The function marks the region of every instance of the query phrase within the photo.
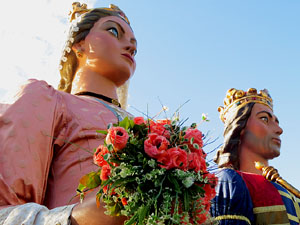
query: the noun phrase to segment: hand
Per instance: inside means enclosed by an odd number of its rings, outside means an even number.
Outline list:
[[[275,168],[271,166],[266,166],[268,167],[264,167],[262,171],[263,171],[262,175],[267,179],[274,182],[278,179],[276,178],[280,178],[280,176],[277,170],[276,168],[275,170]]]
[[[101,203],[100,207],[98,208],[96,204],[96,195],[97,191],[95,190],[87,195],[83,201],[82,203],[78,203],[73,209],[71,216],[71,224],[74,225],[123,225],[125,221],[127,218],[123,216],[111,216],[104,214],[105,210],[106,210],[103,206],[104,203]]]

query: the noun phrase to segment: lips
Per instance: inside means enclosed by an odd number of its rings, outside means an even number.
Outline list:
[[[272,141],[279,145],[281,145],[281,140],[278,138],[272,138]]]
[[[132,56],[128,54],[124,53],[125,54],[120,54],[127,58],[133,63],[134,63],[134,60]]]

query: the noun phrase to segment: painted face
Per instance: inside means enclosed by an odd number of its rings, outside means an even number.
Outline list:
[[[241,139],[241,145],[251,150],[255,154],[259,157],[267,160],[272,159],[280,155],[280,151],[281,143],[280,136],[283,131],[279,125],[279,121],[270,108],[262,104],[255,104],[252,109],[250,117],[249,117],[245,128],[242,132]]]
[[[136,67],[135,56],[137,47],[137,43],[133,32],[128,24],[120,18],[115,16],[109,16],[102,18],[96,22],[85,39],[83,45],[83,50],[86,57],[86,62],[92,71],[96,72],[108,78],[118,86],[122,85],[126,81],[127,81],[134,72]]]

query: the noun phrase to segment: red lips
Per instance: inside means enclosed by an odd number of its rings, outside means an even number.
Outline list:
[[[130,54],[124,53],[125,54],[120,54],[126,57],[131,60],[132,63],[134,63],[134,59],[133,58]]]

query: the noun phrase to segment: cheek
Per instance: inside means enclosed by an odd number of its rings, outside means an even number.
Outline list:
[[[89,52],[89,53],[99,55],[108,55],[108,53],[111,53],[117,50],[117,47],[116,42],[113,37],[108,36],[110,35],[98,34],[92,34],[91,36],[90,34],[86,40],[86,46]]]

